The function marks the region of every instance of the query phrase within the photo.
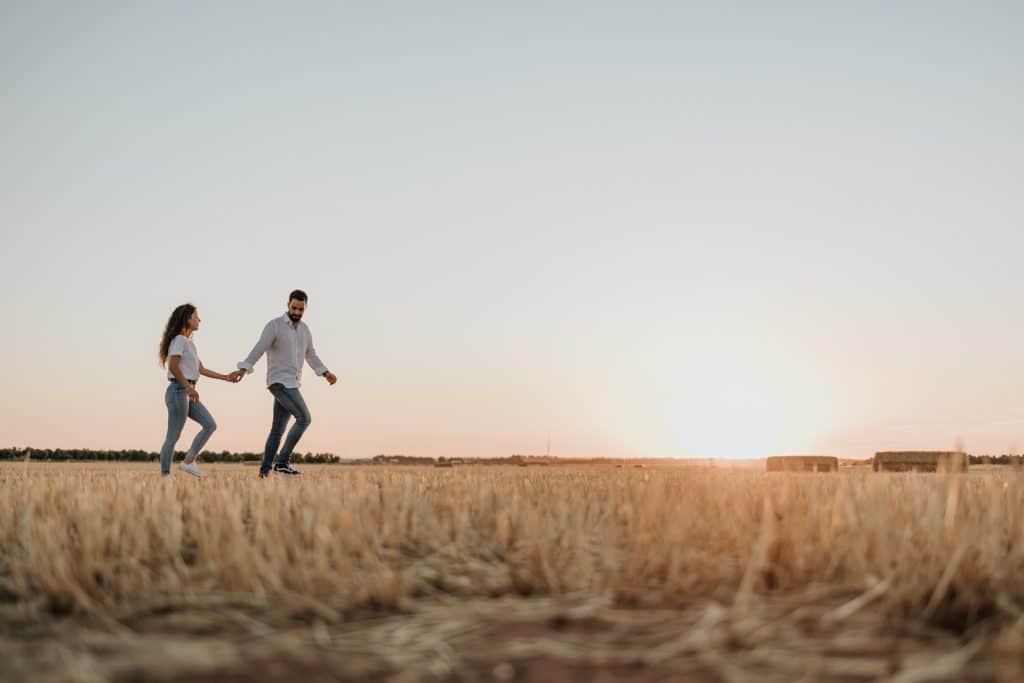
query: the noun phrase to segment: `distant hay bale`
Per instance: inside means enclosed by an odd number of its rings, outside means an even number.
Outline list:
[[[873,471],[906,472],[967,472],[969,459],[967,454],[962,452],[914,451],[902,451],[900,452],[879,452],[875,454],[873,461]]]
[[[451,468],[453,467],[453,463],[449,462],[438,462],[434,464],[434,467],[441,468]]]
[[[836,472],[839,468],[838,458],[831,456],[774,456],[766,458],[766,470],[770,472],[776,471],[799,472]]]

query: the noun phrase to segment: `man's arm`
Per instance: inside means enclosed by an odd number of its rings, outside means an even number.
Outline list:
[[[276,334],[274,321],[271,321],[266,324],[258,341],[246,358],[237,364],[237,367],[250,375],[253,371],[253,367],[272,344]]]
[[[305,353],[305,358],[307,362],[314,371],[317,376],[324,376],[332,386],[336,381],[336,377],[327,368],[317,354],[313,342],[312,336],[307,327],[308,341]]]

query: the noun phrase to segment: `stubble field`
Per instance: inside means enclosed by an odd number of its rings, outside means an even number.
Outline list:
[[[1024,475],[1014,470],[975,471],[967,475],[879,474],[861,470],[817,475],[733,469],[478,466],[457,468],[307,466],[300,480],[258,480],[251,466],[207,465],[207,479],[159,478],[155,465],[7,463],[0,465],[0,680],[95,681],[603,680],[842,681],[1023,680],[1024,669]]]

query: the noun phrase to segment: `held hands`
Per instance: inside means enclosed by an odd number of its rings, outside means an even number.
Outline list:
[[[233,383],[239,382],[246,375],[245,371],[241,370],[236,370],[225,376],[226,381]]]
[[[325,372],[324,376],[328,383],[333,386],[337,382],[337,378],[334,374],[330,372]]]

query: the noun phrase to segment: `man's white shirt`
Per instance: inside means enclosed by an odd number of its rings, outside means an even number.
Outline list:
[[[304,322],[293,323],[287,313],[268,322],[265,326],[259,340],[245,360],[238,363],[238,368],[252,374],[254,365],[265,352],[267,356],[267,387],[278,382],[287,388],[300,388],[303,362],[308,362],[318,376],[324,375],[328,370],[316,353],[310,330]]]

